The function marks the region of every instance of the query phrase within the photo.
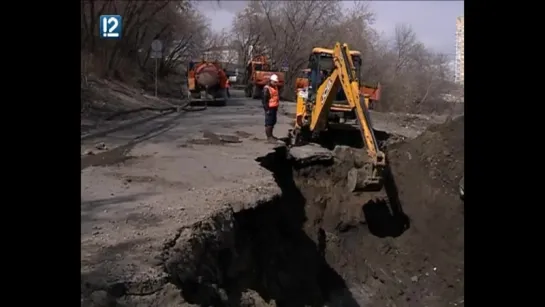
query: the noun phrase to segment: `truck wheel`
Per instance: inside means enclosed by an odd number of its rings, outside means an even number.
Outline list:
[[[226,106],[227,104],[228,97],[227,93],[227,89],[223,89],[221,92],[221,96],[223,96],[220,98],[223,98],[223,102],[220,103],[220,106]]]
[[[257,99],[261,98],[260,97],[260,93],[261,94],[258,87],[254,85],[252,91],[252,98]]]
[[[251,87],[247,86],[247,88],[246,86],[244,90],[245,92],[245,97],[249,97],[248,98],[252,97]]]

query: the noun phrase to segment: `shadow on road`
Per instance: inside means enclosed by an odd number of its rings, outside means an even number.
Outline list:
[[[88,201],[81,201],[81,216],[82,228],[84,223],[91,222],[104,219],[97,216],[102,213],[111,207],[122,203],[131,202],[146,198],[150,196],[156,195],[156,193],[135,193],[135,194]],[[122,216],[125,223],[130,223],[133,221],[139,221],[146,225],[155,224],[159,222],[153,215],[149,215],[142,217],[136,214],[131,211]],[[121,208],[116,208],[117,210],[121,210]]]
[[[325,244],[316,244],[303,229],[304,224],[307,220],[305,208],[306,200],[294,181],[292,167],[286,159],[286,147],[278,147],[275,152],[257,159],[261,166],[273,172],[275,180],[282,191],[281,199],[267,207],[260,207],[242,212],[241,222],[240,226],[248,236],[247,240],[254,242],[252,249],[253,259],[258,261],[256,277],[247,286],[254,289],[266,300],[274,299],[278,306],[324,306],[329,300],[332,293],[343,293],[342,298],[336,297],[337,303],[341,298],[342,302],[339,306],[359,306],[351,295],[344,280],[325,260]]]
[[[399,193],[395,179],[389,167],[386,167],[383,172],[384,188],[387,196],[387,200],[372,200],[363,205],[362,209],[370,233],[375,236],[380,238],[391,237],[400,237],[404,232],[410,228],[410,218],[404,213],[401,202],[399,197]]]
[[[359,305],[348,290],[343,278],[324,260],[325,244],[315,243],[303,229],[307,219],[305,207],[307,201],[295,183],[291,166],[286,159],[284,147],[275,152],[255,160],[273,173],[276,182],[282,191],[281,195],[269,202],[256,205],[252,208],[235,213],[235,225],[234,246],[229,245],[220,251],[209,251],[210,255],[199,260],[196,270],[191,272],[193,277],[180,280],[178,276],[173,282],[179,287],[184,298],[189,303],[204,306],[266,306],[274,301],[277,306],[301,307],[306,306],[321,307],[329,303],[334,294],[336,306],[354,307]]]
[[[176,127],[178,124],[177,120],[181,118],[185,113],[179,113],[172,118],[152,128],[130,141],[126,144],[107,151],[92,155],[86,155],[81,157],[81,170],[91,166],[102,166],[115,164],[124,162],[133,158],[135,158],[128,155],[131,149],[136,145],[152,138],[158,137]]]
[[[86,201],[81,201],[81,208],[82,212],[99,209],[104,206],[112,205],[125,202],[134,201],[139,199],[145,197],[156,195],[156,193],[144,192],[146,193],[137,193],[129,195],[119,196],[94,200]]]

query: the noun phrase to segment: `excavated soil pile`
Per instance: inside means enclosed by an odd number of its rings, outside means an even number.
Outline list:
[[[384,297],[384,306],[388,306],[387,302],[393,301],[399,306],[448,306],[461,305],[464,301],[464,255],[464,222],[463,205],[458,194],[458,183],[463,175],[464,163],[464,120],[463,116],[441,125],[431,127],[419,137],[409,142],[396,145],[388,151],[391,173],[397,187],[399,200],[404,211],[410,220],[410,228],[398,238],[381,241],[387,248],[388,252],[378,253],[372,264],[384,270],[393,280],[385,283],[384,289],[389,289]],[[359,249],[368,254],[371,250],[380,251],[380,243],[373,240],[362,239],[362,245]],[[396,285],[400,292],[395,294]]]
[[[328,305],[347,306],[454,306],[464,303],[464,257],[464,224],[463,205],[458,194],[458,183],[463,174],[464,160],[464,129],[463,116],[441,125],[434,126],[417,138],[408,142],[392,145],[387,152],[390,167],[386,177],[385,191],[355,195],[346,193],[344,187],[346,180],[344,175],[355,161],[348,155],[338,155],[334,167],[305,168],[295,172],[295,182],[306,201],[305,210],[306,220],[302,227],[324,256],[329,269],[342,277],[343,283],[334,283],[322,288],[321,294]],[[359,156],[356,150],[352,158]],[[336,280],[330,277],[324,280]]]
[[[464,156],[464,129],[463,116],[441,125],[433,126],[419,137],[407,142],[391,145],[387,153],[390,167],[386,177],[385,188],[382,192],[354,194],[346,193],[346,173],[357,161],[362,152],[337,150],[334,166],[318,166],[302,168],[293,172],[296,189],[283,188],[303,200],[285,205],[291,212],[284,212],[281,229],[290,229],[285,225],[300,225],[304,234],[299,234],[314,244],[317,260],[312,260],[307,250],[295,236],[284,237],[275,244],[261,246],[260,250],[273,259],[275,254],[270,248],[290,241],[284,251],[282,260],[275,260],[276,267],[270,268],[277,274],[283,274],[293,292],[279,291],[282,295],[275,295],[277,303],[286,302],[288,306],[318,305],[343,306],[450,306],[462,304],[464,300],[463,253],[464,249],[463,204],[458,195],[458,182],[463,174]],[[288,176],[282,176],[278,171],[280,187],[290,187]],[[316,299],[292,304],[303,297],[311,297]],[[290,272],[299,277],[293,280],[284,272]],[[264,230],[256,227],[252,230],[254,234]]]

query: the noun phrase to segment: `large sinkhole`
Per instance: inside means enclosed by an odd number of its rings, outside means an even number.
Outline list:
[[[223,209],[195,224],[184,227],[164,244],[160,262],[166,274],[133,284],[129,281],[106,288],[107,296],[116,300],[114,304],[92,304],[87,306],[354,306],[432,306],[464,306],[464,224],[463,203],[459,200],[458,184],[463,171],[463,118],[427,131],[417,138],[408,142],[397,142],[402,138],[376,132],[381,149],[387,153],[388,167],[386,171],[384,189],[378,192],[350,193],[346,190],[347,172],[356,162],[354,158],[365,153],[356,142],[347,146],[350,150],[336,152],[334,161],[303,167],[286,158],[285,147],[255,160],[272,172],[282,192],[280,196],[235,213],[232,204],[227,204]],[[342,137],[331,137],[325,146],[334,151]],[[342,135],[350,140],[358,139],[358,134],[349,138],[349,132]]]
[[[193,269],[187,270],[179,263],[168,262],[166,267],[187,303],[203,306],[383,306],[397,302],[418,301],[417,295],[406,297],[407,288],[387,271],[389,266],[374,266],[374,262],[383,263],[397,251],[391,241],[400,236],[410,227],[408,217],[404,214],[398,199],[394,180],[388,172],[383,192],[348,193],[345,187],[347,171],[353,166],[351,159],[336,159],[332,162],[300,168],[286,159],[285,148],[280,148],[275,152],[256,159],[262,166],[272,171],[276,181],[282,191],[282,196],[270,202],[234,214],[232,224],[233,234],[224,237],[221,244],[206,242],[194,243],[192,249],[198,249],[198,253],[193,255]],[[214,226],[209,228],[223,228],[223,226]]]

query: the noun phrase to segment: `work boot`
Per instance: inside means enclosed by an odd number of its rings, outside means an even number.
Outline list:
[[[271,137],[276,140],[277,140],[279,139],[275,136],[274,135],[274,127],[271,127]]]
[[[270,142],[278,145],[286,145],[285,141],[279,138],[278,138],[275,136],[273,134],[274,127],[271,127],[271,138],[272,138]]]
[[[271,127],[265,127],[265,131],[268,143],[276,143],[276,139],[272,136],[273,128]]]

